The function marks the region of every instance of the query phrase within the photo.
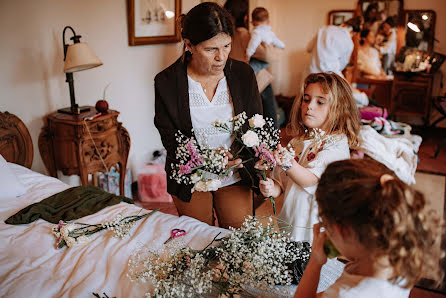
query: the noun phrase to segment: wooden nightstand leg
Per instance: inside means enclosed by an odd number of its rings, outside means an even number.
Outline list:
[[[81,184],[84,185],[88,185],[88,172],[84,171],[80,171],[80,176]]]
[[[125,185],[126,165],[120,162],[117,164],[119,164],[120,178],[119,183],[120,191],[120,195],[123,196],[125,195]]]

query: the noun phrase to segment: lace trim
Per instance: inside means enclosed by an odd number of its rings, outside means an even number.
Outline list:
[[[226,105],[231,103],[230,98],[229,92],[227,91],[218,92],[214,97],[211,103],[208,99],[200,92],[189,91],[189,101],[190,107],[203,107],[211,105],[217,106]]]

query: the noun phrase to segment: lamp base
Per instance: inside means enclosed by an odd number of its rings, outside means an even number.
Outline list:
[[[71,107],[59,109],[58,108],[57,112],[62,113],[74,115],[78,115],[81,113],[86,112],[91,110],[92,109],[88,106],[82,106],[80,107],[76,105],[75,107]]]

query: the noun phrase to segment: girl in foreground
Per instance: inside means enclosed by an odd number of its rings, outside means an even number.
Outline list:
[[[408,297],[411,289],[422,276],[423,272],[440,279],[442,273],[439,264],[439,259],[432,256],[432,248],[436,240],[440,240],[440,226],[434,216],[426,212],[424,196],[397,178],[393,172],[383,165],[371,159],[337,161],[329,165],[319,181],[316,197],[319,208],[320,223],[316,224],[313,229],[314,236],[311,256],[294,297]],[[340,278],[324,292],[316,294],[321,268],[327,261],[323,246],[328,237],[337,249],[348,261]]]

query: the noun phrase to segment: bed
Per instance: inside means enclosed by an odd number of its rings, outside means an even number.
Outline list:
[[[0,246],[1,250],[0,261],[0,297],[93,297],[93,293],[97,293],[103,297],[103,293],[111,297],[142,297],[154,287],[149,283],[134,283],[127,277],[129,257],[139,246],[161,247],[173,228],[181,228],[188,232],[181,240],[184,244],[196,249],[203,249],[219,232],[221,236],[227,234],[228,230],[214,227],[185,216],[179,217],[158,212],[137,222],[130,235],[123,239],[113,237],[113,233],[106,230],[92,235],[89,243],[68,248],[56,249],[56,239],[52,234],[51,230],[55,225],[40,219],[29,224],[17,225],[9,225],[4,222],[8,217],[25,207],[71,187],[55,178],[46,176],[30,170],[33,156],[31,139],[25,126],[19,118],[9,113],[0,113],[0,154],[8,161],[7,166],[26,187],[26,193],[18,197],[4,198],[0,199]],[[94,214],[81,218],[75,221],[94,224],[112,220],[119,214],[125,216],[140,213],[142,209],[134,204],[120,203],[104,209]],[[339,264],[325,269],[320,286],[325,289],[342,270]],[[288,292],[292,295],[296,287],[291,287]]]

